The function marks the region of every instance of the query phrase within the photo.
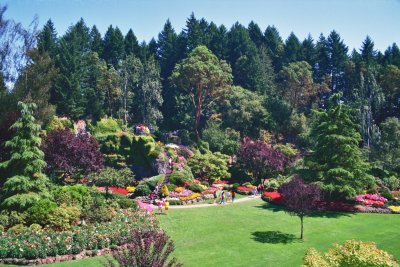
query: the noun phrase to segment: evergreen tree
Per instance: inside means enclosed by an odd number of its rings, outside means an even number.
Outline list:
[[[374,43],[370,37],[368,35],[364,41],[363,41],[361,49],[360,49],[362,61],[363,60],[367,66],[375,62],[375,61],[377,57],[377,52],[374,48]]]
[[[299,40],[293,32],[291,32],[285,43],[284,51],[284,55],[283,62],[286,64],[292,62],[298,61],[300,60],[302,51],[300,50],[302,49],[301,44]]]
[[[137,57],[140,53],[140,49],[138,41],[135,35],[132,30],[133,29],[129,29],[129,30],[125,37],[124,42],[125,48],[125,52],[126,56],[133,55]]]
[[[391,47],[390,45],[385,52],[384,55],[383,59],[383,63],[387,65],[394,65],[400,68],[400,50],[396,43],[393,43]]]
[[[124,38],[121,31],[120,31],[118,27],[114,29],[112,25],[110,25],[104,37],[104,41],[103,46],[104,47],[102,57],[107,63],[113,65],[114,68],[117,68],[119,63],[124,57],[125,51],[124,42]]]
[[[273,26],[268,26],[265,31],[264,34],[265,42],[268,53],[272,61],[274,68],[276,72],[280,71],[280,70],[282,66],[282,62],[284,51],[284,44],[282,39],[279,34],[278,30]]]
[[[20,211],[24,211],[41,198],[48,196],[47,187],[47,177],[41,172],[45,165],[44,155],[40,148],[41,140],[40,135],[40,125],[36,124],[33,115],[36,104],[25,104],[19,101],[18,105],[21,110],[21,116],[12,127],[16,132],[14,137],[9,141],[5,145],[11,149],[11,158],[7,161],[0,163],[0,168],[8,170],[9,175],[5,177],[6,180],[1,190],[1,205],[4,209]]]
[[[100,55],[103,53],[103,41],[100,33],[95,25],[94,25],[91,30],[90,33],[90,49],[92,52],[96,52],[99,56]]]
[[[70,27],[67,32],[60,40],[59,48],[57,54],[56,66],[60,70],[60,75],[51,93],[51,103],[57,106],[57,114],[70,116],[74,118],[79,118],[84,114],[86,107],[86,100],[83,96],[85,95],[83,84],[83,81],[86,74],[88,56],[90,49],[90,39],[89,30],[82,18],[78,23]]]
[[[321,34],[316,44],[316,63],[314,67],[314,72],[313,70],[315,80],[318,82],[322,81],[326,76],[327,75],[329,75],[329,59],[330,61],[328,46],[327,41],[323,34]]]
[[[354,122],[355,118],[355,110],[340,102],[341,94],[334,94],[330,99],[330,108],[326,111],[321,110],[316,113],[317,118],[312,128],[312,135],[315,139],[315,143],[312,155],[306,158],[306,160],[310,169],[316,171],[315,181],[321,182],[323,190],[331,197],[341,197],[351,198],[360,193],[374,184],[374,178],[367,173],[369,166],[365,161],[361,150],[359,144],[362,139],[360,134],[358,125]]]
[[[314,41],[311,35],[309,34],[307,38],[304,39],[301,45],[301,56],[300,60],[303,61],[305,61],[313,67],[314,67],[316,58],[316,51],[314,43]]]
[[[186,43],[187,52],[189,52],[195,48],[200,45],[204,45],[205,43],[205,39],[204,32],[203,30],[206,25],[205,26],[205,21],[201,21],[197,20],[193,12],[191,14],[186,23],[186,29],[184,30],[184,34],[186,41],[187,45]]]
[[[38,34],[37,41],[37,46],[38,50],[41,54],[46,52],[50,54],[50,55],[54,55],[56,49],[57,43],[57,33],[54,26],[54,25],[50,18],[43,27],[42,31]]]
[[[331,88],[332,92],[342,92],[344,88],[344,70],[346,61],[348,58],[347,54],[348,48],[344,43],[340,36],[336,31],[332,31],[327,39],[327,45],[329,56],[328,71],[327,71],[331,78]]]
[[[251,39],[255,44],[259,49],[261,46],[264,42],[264,37],[262,32],[258,25],[255,22],[251,21],[248,26],[248,29],[249,35]]]
[[[154,58],[149,59],[151,60],[147,60],[143,66],[143,70],[141,74],[140,80],[140,84],[134,93],[133,101],[132,106],[133,113],[135,114],[134,118],[133,118],[135,122],[142,122],[146,124],[151,126],[156,127],[158,123],[162,121],[162,114],[160,111],[161,106],[163,101],[161,93],[162,89],[160,78],[160,73],[159,68]]]
[[[227,53],[228,55],[227,46],[227,29],[222,25],[218,27],[212,22],[211,22],[208,27],[206,32],[207,38],[207,47],[219,58],[225,60],[227,60]]]

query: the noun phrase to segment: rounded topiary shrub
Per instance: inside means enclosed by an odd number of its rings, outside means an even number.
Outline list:
[[[188,176],[186,172],[182,171],[173,171],[169,179],[170,183],[171,183],[178,186],[181,185],[182,185],[187,182],[191,181],[190,177]]]
[[[126,209],[130,208],[135,209],[137,208],[137,204],[134,200],[127,198],[120,198],[122,199],[118,199],[118,201],[117,201],[120,208],[125,209]]]
[[[192,184],[189,186],[189,190],[190,190],[196,193],[200,193],[204,191],[203,187],[201,185],[197,184]]]
[[[136,188],[135,193],[136,196],[146,196],[150,194],[151,192],[150,188],[149,187],[146,183],[141,183],[143,184],[139,184]]]

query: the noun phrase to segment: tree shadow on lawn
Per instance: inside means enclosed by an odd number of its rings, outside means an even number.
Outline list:
[[[318,211],[320,212],[316,212],[306,217],[315,217],[334,218],[347,217],[351,217],[353,214],[349,212],[344,212],[326,211]],[[284,212],[286,211],[284,206],[271,204],[269,203],[263,203],[265,204],[255,206],[253,207],[269,210],[275,212]]]
[[[289,234],[283,233],[279,231],[257,231],[252,233],[253,238],[252,239],[258,242],[262,243],[279,244],[277,243],[286,244],[291,243],[295,241],[301,241],[301,239],[297,238],[292,234]]]

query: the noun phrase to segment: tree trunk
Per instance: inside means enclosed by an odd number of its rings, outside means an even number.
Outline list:
[[[303,216],[300,216],[301,224],[301,234],[300,238],[303,239],[303,227],[304,229],[303,224]]]

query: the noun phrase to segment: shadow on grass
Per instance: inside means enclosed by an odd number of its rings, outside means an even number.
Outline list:
[[[283,233],[279,231],[257,231],[252,233],[253,237],[253,241],[254,240],[261,243],[265,243],[276,244],[280,243],[285,244],[291,243],[296,240],[300,242],[300,239],[295,237],[293,234],[289,234]]]
[[[306,217],[315,217],[334,218],[347,217],[351,217],[353,214],[350,212],[344,212],[326,211],[318,211],[320,212],[316,212]],[[286,210],[284,206],[271,204],[269,203],[265,203],[260,205],[255,206],[253,206],[257,208],[269,210],[275,212],[285,212]]]

